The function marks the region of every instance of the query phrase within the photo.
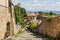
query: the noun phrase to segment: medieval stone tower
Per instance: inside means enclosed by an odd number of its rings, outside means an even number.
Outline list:
[[[14,14],[13,7],[12,0],[0,0],[0,39],[7,38],[5,37],[11,36],[15,34],[15,27],[16,29],[15,25]]]

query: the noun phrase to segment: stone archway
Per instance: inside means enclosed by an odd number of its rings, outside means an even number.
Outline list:
[[[4,36],[4,38],[8,38],[6,37],[10,36],[10,22],[7,22],[6,27],[6,32]]]

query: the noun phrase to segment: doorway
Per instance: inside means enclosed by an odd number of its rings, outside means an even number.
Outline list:
[[[6,37],[10,36],[10,22],[7,22],[6,27],[7,25],[6,30],[6,32],[4,38],[8,38]]]

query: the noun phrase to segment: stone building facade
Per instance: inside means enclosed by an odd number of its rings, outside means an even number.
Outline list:
[[[15,20],[14,15],[14,11],[13,10],[14,8],[12,2],[12,0],[0,0],[0,39],[1,39],[5,38],[9,36],[13,36],[16,32],[15,31],[16,29],[15,22],[14,18]]]
[[[28,14],[27,12],[27,17],[25,17],[29,20],[33,19],[37,17],[37,15],[40,15],[37,13],[33,12],[29,12]]]

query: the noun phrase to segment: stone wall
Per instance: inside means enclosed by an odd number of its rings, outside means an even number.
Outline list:
[[[9,9],[7,8],[3,8],[5,7],[0,6],[0,38],[1,40],[4,36],[6,31],[7,22],[10,22],[10,15],[7,10]]]
[[[52,37],[57,37],[55,36],[59,33],[60,29],[60,20],[58,16],[57,17],[53,17],[51,21],[49,22],[47,21],[47,17],[42,17],[41,19],[41,23],[39,27],[38,26],[39,33],[41,33],[45,35],[46,34]]]
[[[41,21],[40,25],[37,25],[39,26],[31,30],[34,32],[36,32],[40,34],[46,35],[46,34],[51,37],[56,37],[57,35],[60,31],[60,17],[56,16],[57,17],[52,17],[52,19],[49,23],[49,21],[47,21],[47,17],[43,17],[42,16]]]
[[[7,31],[7,23],[10,22],[10,29],[9,27],[10,31],[10,35],[14,34],[13,35],[17,32],[14,31],[16,30],[15,21],[13,8],[12,6],[12,13],[9,12],[9,6],[8,8],[9,3],[8,5],[8,0],[1,0],[3,1],[0,0],[0,39],[2,39],[7,35],[5,35]],[[11,14],[12,14],[13,15],[11,15]],[[12,16],[12,19],[11,17]]]

